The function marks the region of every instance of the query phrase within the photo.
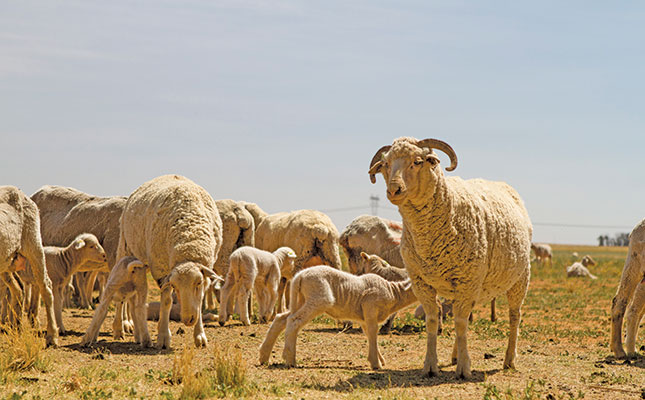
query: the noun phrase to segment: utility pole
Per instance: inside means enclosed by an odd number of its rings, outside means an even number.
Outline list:
[[[370,203],[372,214],[372,215],[376,216],[377,215],[378,207],[379,197],[374,195],[371,195],[370,198]]]

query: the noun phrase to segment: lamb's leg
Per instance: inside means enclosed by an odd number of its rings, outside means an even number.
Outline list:
[[[260,364],[266,364],[270,358],[271,352],[280,333],[285,329],[290,312],[285,312],[277,315],[270,327],[262,344],[259,350],[259,360]]]
[[[172,305],[172,289],[167,289],[162,291],[161,295],[160,308],[158,327],[158,335],[156,347],[160,349],[165,348],[170,348],[171,337],[171,333],[169,327],[169,323],[170,313]]]
[[[124,339],[124,332],[123,319],[124,311],[123,309],[125,304],[123,300],[117,300],[115,303],[115,314],[113,322],[113,339],[118,340]]]
[[[220,296],[219,319],[219,323],[222,327],[225,324],[229,316],[229,311],[231,308],[229,305],[236,293],[233,290],[235,286],[233,276],[229,273],[225,282],[223,286],[220,291]]]
[[[286,278],[282,277],[279,284],[278,289],[277,313],[284,313],[286,310],[285,303],[285,299],[286,295],[285,292],[286,282],[287,282]]]
[[[382,358],[379,353],[377,339],[377,330],[378,326],[377,321],[373,320],[369,320],[371,321],[366,321],[361,325],[363,329],[367,336],[368,342],[368,360],[372,369],[377,370],[382,368],[383,366],[381,362]]]
[[[23,290],[13,276],[11,272],[5,272],[1,274],[1,279],[8,289],[10,294],[9,305],[8,309],[9,313],[9,319],[13,327],[17,328],[21,321],[22,306],[24,294]]]
[[[142,347],[152,347],[152,341],[149,332],[147,322],[147,297],[148,285],[147,287],[147,280],[143,285],[139,285],[135,288],[136,294],[135,294],[133,315],[135,319],[135,330],[139,335],[138,340]]]
[[[392,314],[391,314],[385,322],[381,327],[379,331],[379,334],[386,335],[390,333],[392,328],[393,322],[397,314],[396,312]]]
[[[297,336],[300,330],[305,325],[318,315],[324,312],[324,310],[314,305],[305,304],[290,315],[287,319],[287,324],[285,334],[285,344],[283,352],[283,359],[285,360],[285,364],[292,367],[296,365],[296,344]]]
[[[434,376],[438,375],[439,371],[438,366],[437,347],[438,320],[439,310],[437,306],[437,295],[435,289],[425,283],[422,278],[411,274],[413,290],[416,296],[420,301],[425,311],[427,340],[427,347],[423,370],[424,375]]]
[[[634,292],[642,277],[641,266],[637,259],[630,254],[627,258],[625,266],[622,273],[620,285],[616,294],[612,301],[612,305],[611,314],[612,318],[611,337],[610,347],[614,354],[618,358],[625,358],[626,354],[623,348],[622,341],[622,334],[623,320],[626,308],[633,296]]]
[[[516,356],[517,340],[519,332],[519,328],[521,317],[521,307],[525,298],[528,287],[530,276],[530,272],[528,269],[525,274],[520,278],[516,284],[511,287],[507,294],[509,306],[509,339],[503,366],[504,369],[515,368],[514,361]]]
[[[35,326],[38,320],[39,307],[40,301],[40,292],[38,286],[30,283],[31,288],[30,293],[31,291],[31,297],[28,312],[29,319],[32,325]]]
[[[93,304],[93,292],[95,284],[99,271],[97,270],[95,271],[91,271],[90,273],[86,273],[85,278],[86,276],[86,283],[84,288],[85,292],[85,296],[87,303],[88,308],[91,308]]]
[[[636,350],[636,345],[635,343],[640,322],[645,312],[645,280],[643,280],[637,287],[632,301],[627,311],[625,318],[626,332],[625,345],[628,357],[634,357],[637,355]]]
[[[238,292],[238,297],[236,301],[239,306],[240,304],[240,321],[246,326],[250,326],[249,311],[247,305],[253,287],[248,287],[246,283],[242,283]]]
[[[95,310],[92,320],[86,332],[81,341],[81,346],[87,346],[95,342],[96,342],[100,328],[107,314],[109,306],[115,294],[116,288],[108,286],[101,297],[100,303]]]
[[[53,290],[53,301],[56,321],[58,326],[60,335],[64,335],[66,332],[63,324],[62,313],[63,303],[62,305],[63,299],[63,291],[66,285],[67,284],[61,284],[63,285],[54,286],[52,292]]]
[[[496,300],[494,297],[490,305],[491,312],[491,316],[490,318],[492,322],[495,322],[496,320]]]

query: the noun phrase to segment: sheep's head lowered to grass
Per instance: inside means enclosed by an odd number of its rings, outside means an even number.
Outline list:
[[[382,173],[387,186],[387,196],[389,201],[397,206],[408,200],[414,202],[415,199],[426,199],[428,193],[433,193],[436,185],[443,174],[439,167],[440,160],[432,149],[439,149],[450,157],[451,165],[445,169],[450,172],[457,167],[457,156],[451,146],[444,142],[436,139],[429,139],[419,140],[408,137],[403,137],[394,140],[392,145],[384,146],[378,150],[372,159],[369,171],[371,182],[376,183],[375,174]]]
[[[192,326],[196,324],[200,315],[202,301],[206,284],[206,278],[216,281],[222,282],[223,278],[218,275],[211,269],[194,262],[187,261],[177,265],[172,270],[170,274],[165,278],[161,288],[162,291],[173,289],[179,298],[181,322],[187,326]]]

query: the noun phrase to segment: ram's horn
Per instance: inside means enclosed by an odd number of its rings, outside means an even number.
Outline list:
[[[424,139],[417,142],[417,146],[423,148],[436,149],[440,150],[449,156],[451,162],[450,166],[445,169],[448,171],[453,171],[457,166],[457,157],[455,152],[450,145],[440,140],[436,139],[428,138],[430,139]]]

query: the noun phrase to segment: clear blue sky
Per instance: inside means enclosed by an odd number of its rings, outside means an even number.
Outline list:
[[[550,1],[534,2],[335,1],[313,2],[281,1],[21,1],[0,3],[0,184],[14,184],[30,194],[44,184],[68,185],[96,195],[127,195],[147,179],[166,173],[184,174],[206,188],[215,197],[254,201],[269,212],[308,208],[327,210],[364,205],[366,209],[328,213],[341,230],[356,215],[369,212],[369,195],[381,196],[380,216],[400,218],[394,207],[385,200],[383,179],[371,186],[366,169],[375,150],[400,136],[437,137],[452,144],[461,161],[454,175],[507,181],[522,194],[533,222],[622,226],[626,229],[553,228],[535,225],[535,241],[594,244],[599,234],[627,231],[645,216],[645,77],[644,73],[645,5],[641,2]]]

